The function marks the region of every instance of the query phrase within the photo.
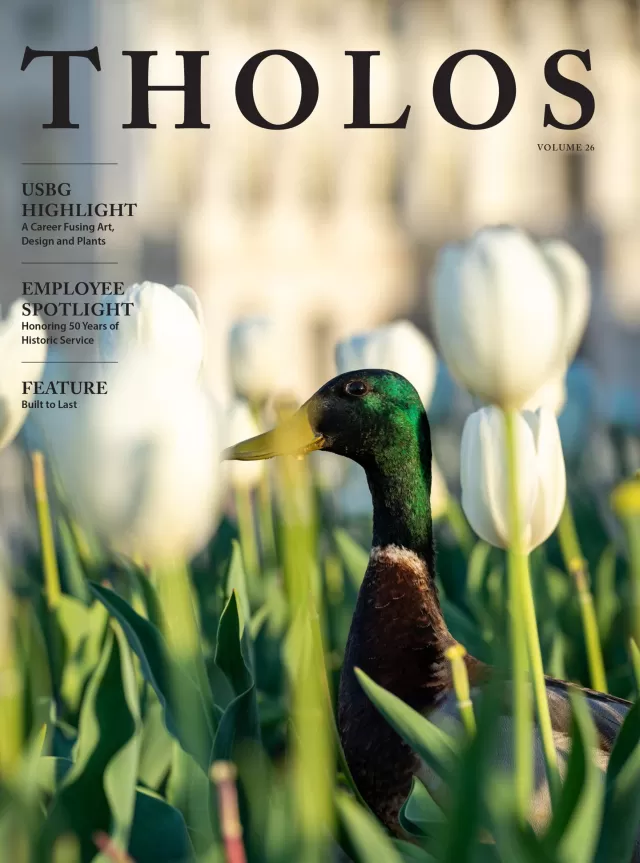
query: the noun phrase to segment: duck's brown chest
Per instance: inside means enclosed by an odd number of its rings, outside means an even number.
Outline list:
[[[416,756],[387,723],[366,696],[355,677],[354,668],[360,668],[376,682],[416,709],[427,712],[451,685],[448,665],[443,653],[453,640],[442,618],[435,587],[425,561],[415,553],[393,546],[373,550],[370,561],[358,598],[346,649],[339,694],[338,725],[346,758],[359,790],[376,815],[394,832],[398,831],[397,818],[399,809],[409,792],[412,778],[418,763]]]

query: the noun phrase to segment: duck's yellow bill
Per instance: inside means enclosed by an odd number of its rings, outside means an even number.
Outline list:
[[[315,432],[310,424],[305,405],[289,418],[281,423],[272,430],[239,443],[225,450],[223,457],[228,460],[239,460],[243,461],[260,460],[285,455],[304,455],[313,451],[322,449],[325,441],[322,435]]]

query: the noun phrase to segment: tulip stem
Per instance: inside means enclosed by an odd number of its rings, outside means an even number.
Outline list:
[[[533,784],[532,722],[527,671],[527,646],[526,637],[522,624],[524,599],[522,593],[522,564],[524,556],[521,550],[521,533],[517,481],[517,451],[515,431],[516,417],[514,411],[505,411],[505,437],[506,445],[508,504],[510,519],[509,529],[510,543],[508,554],[508,573],[514,724],[514,752],[518,814],[523,822],[527,821]]]
[[[467,650],[460,644],[456,644],[446,650],[446,656],[450,663],[451,667],[454,689],[456,693],[458,707],[465,730],[470,739],[476,735],[476,724],[473,706],[470,695],[470,689],[467,669],[464,659]]]
[[[33,452],[32,458],[34,489],[40,534],[44,576],[44,586],[47,605],[51,612],[58,607],[62,595],[57,561],[50,509],[47,492],[44,458],[42,452]]]
[[[517,411],[507,410],[505,414],[505,424],[508,500],[510,518],[509,529],[510,544],[508,557],[513,675],[515,756],[518,805],[521,818],[525,819],[529,810],[533,781],[532,722],[527,674],[527,653],[533,681],[533,689],[551,798],[556,800],[559,787],[556,754],[547,698],[543,666],[537,627],[527,551],[524,547],[518,488],[518,459],[516,429]]]
[[[249,596],[252,603],[259,604],[261,600],[259,578],[259,561],[252,502],[251,491],[248,487],[243,486],[236,489],[235,495],[236,499],[236,508],[242,555],[247,580]]]
[[[640,651],[632,637],[629,641],[630,656],[636,684],[636,690],[639,696],[640,694]]]
[[[590,673],[591,686],[598,691],[607,692],[607,681],[593,598],[589,585],[588,565],[582,553],[570,503],[567,497],[558,528],[558,536],[566,568],[574,580],[577,589]]]
[[[640,644],[640,515],[631,516],[626,519],[626,525],[629,552],[630,566],[632,577],[632,613],[633,617],[632,624],[633,636],[636,644]]]
[[[547,776],[552,803],[558,800],[560,789],[560,784],[557,761],[557,757],[547,696],[543,662],[538,632],[534,600],[531,582],[528,555],[524,555],[522,581],[525,617],[525,626],[533,684],[534,696],[544,755]]]

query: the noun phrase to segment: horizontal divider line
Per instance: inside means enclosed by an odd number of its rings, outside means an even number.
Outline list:
[[[81,165],[90,166],[118,166],[118,162],[35,162],[22,162],[22,166],[83,166]]]

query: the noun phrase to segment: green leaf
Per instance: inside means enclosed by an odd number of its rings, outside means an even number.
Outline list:
[[[368,697],[388,722],[413,750],[443,779],[449,776],[456,762],[456,744],[452,737],[412,708],[377,684],[360,669],[355,669],[356,676]]]
[[[233,750],[237,740],[245,739],[260,740],[260,728],[255,685],[251,667],[250,650],[247,628],[241,625],[237,597],[234,590],[229,598],[220,620],[216,645],[215,662],[218,667],[225,675],[235,694],[233,699],[226,708],[220,720],[214,743],[212,761],[221,760],[233,760]]]
[[[98,663],[107,627],[108,616],[103,606],[98,602],[89,607],[72,596],[62,594],[55,613],[58,626],[64,640],[65,660],[62,671],[61,693],[67,707],[74,714],[80,707],[80,703],[86,683]]]
[[[169,771],[171,765],[173,742],[164,722],[164,710],[153,690],[149,689],[148,697],[150,701],[145,712],[139,770],[139,780],[150,789],[157,790]]]
[[[436,858],[432,856],[425,850],[415,845],[403,840],[393,840],[392,844],[400,853],[403,861],[407,861],[411,863],[436,863]]]
[[[52,700],[52,684],[47,646],[35,606],[27,602],[17,602],[15,606],[16,648],[19,666],[22,670],[26,705],[24,728],[25,735],[38,734],[42,726],[49,723]]]
[[[92,838],[96,830],[111,834],[126,848],[134,808],[140,729],[136,686],[131,656],[123,635],[109,630],[98,665],[89,683],[81,709],[78,736],[74,752],[74,763],[65,776],[40,838],[41,852],[52,847],[55,837],[71,830],[77,834],[81,844],[83,859],[96,853]]]
[[[630,641],[630,649],[631,659],[636,685],[636,690],[640,695],[640,649],[632,638]]]
[[[358,590],[361,584],[369,562],[369,553],[358,544],[345,530],[340,528],[334,531],[334,538],[339,552],[345,567],[346,571],[349,576],[354,587]]]
[[[143,677],[150,684],[157,696],[164,710],[164,719],[168,730],[180,743],[186,751],[190,751],[189,741],[181,734],[176,721],[176,706],[174,693],[170,681],[174,666],[163,636],[153,624],[139,615],[119,596],[107,588],[91,582],[90,589],[122,627],[130,647],[139,660]],[[187,675],[183,675],[182,686],[192,688],[193,692],[188,703],[199,705],[202,711],[199,727],[208,730],[207,751],[211,750],[213,743],[212,727],[215,719],[206,709],[204,700],[194,681]],[[190,752],[200,763],[202,759],[199,752]],[[202,764],[204,771],[208,770],[208,764]]]
[[[63,781],[70,768],[73,766],[73,760],[61,757],[42,756],[38,759],[37,772],[37,781],[41,792],[49,796],[53,796]]]
[[[336,804],[339,817],[353,847],[357,853],[357,860],[361,863],[402,863],[403,858],[379,822],[357,803],[347,794],[339,791],[336,796]]]
[[[168,802],[182,813],[190,836],[199,858],[204,857],[214,843],[211,817],[215,807],[212,791],[212,786],[208,776],[194,758],[174,742],[172,764],[166,789],[166,797]]]
[[[235,591],[242,619],[245,623],[250,620],[250,608],[247,590],[246,575],[243,562],[241,546],[238,540],[234,539],[232,542],[232,554],[227,577],[226,588],[226,595],[230,596]]]
[[[128,850],[137,863],[182,863],[192,858],[192,849],[184,819],[179,811],[157,795],[139,787],[136,792],[134,813]],[[63,758],[41,757],[38,766],[38,781],[41,791],[52,797],[73,765],[72,761]]]
[[[134,820],[128,850],[132,858],[138,863],[185,863],[193,859],[193,850],[182,814],[159,796],[142,789],[138,789],[135,802]]]
[[[62,572],[65,584],[69,592],[83,603],[89,605],[90,597],[84,570],[73,534],[70,526],[66,519],[61,516],[57,521],[58,531],[60,542]]]
[[[596,859],[597,863],[627,863],[631,859],[640,828],[640,699],[631,708],[618,734],[610,759],[607,772],[605,807],[603,822]]]
[[[139,708],[138,690],[131,652],[121,628],[117,627],[115,631],[120,655],[120,670],[122,689],[129,715],[122,710],[120,716],[113,714],[111,719],[120,723],[123,728],[128,719],[131,733],[125,743],[109,761],[103,773],[103,783],[112,816],[110,834],[117,846],[127,848],[134,813],[142,727]]]
[[[616,551],[614,545],[609,545],[604,550],[598,562],[595,575],[594,600],[600,636],[603,643],[607,640],[611,633],[620,605],[619,593],[616,589]]]
[[[590,863],[593,859],[601,823],[604,786],[602,774],[594,759],[593,754],[598,745],[596,729],[583,696],[576,692],[570,692],[572,708],[572,745],[565,779],[560,798],[544,840],[545,845],[564,863]]]
[[[475,606],[476,603],[480,604],[480,596],[492,548],[488,543],[481,541],[475,544],[469,557],[466,577],[467,591]]]
[[[399,823],[407,834],[420,838],[441,838],[446,822],[445,814],[431,796],[428,790],[418,778],[414,775],[410,793],[400,810],[399,817]]]

